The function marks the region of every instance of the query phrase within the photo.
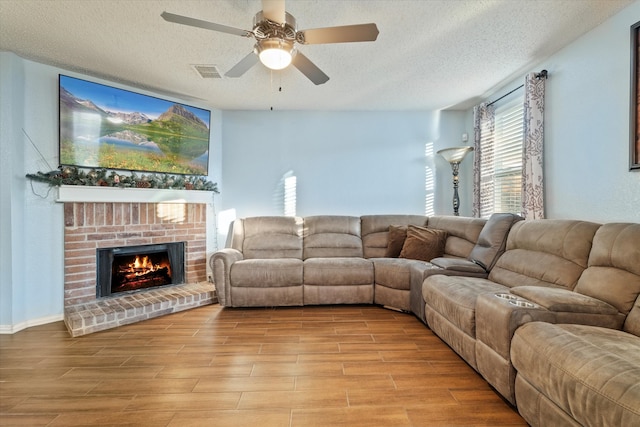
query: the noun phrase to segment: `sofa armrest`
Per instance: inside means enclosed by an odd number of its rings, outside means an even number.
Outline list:
[[[511,403],[515,403],[515,381],[516,373],[511,363],[510,356],[511,344],[514,333],[521,326],[531,322],[538,321],[549,323],[559,323],[591,325],[614,329],[621,329],[625,316],[608,303],[565,289],[537,286],[521,286],[512,288],[508,292],[490,293],[479,295],[476,302],[476,344],[475,351],[477,368],[484,378]]]
[[[510,292],[531,302],[535,303],[548,310],[554,312],[579,313],[590,314],[613,315],[618,314],[618,310],[611,305],[605,302],[589,296],[565,289],[534,286],[522,286],[511,288]]]
[[[210,259],[210,266],[212,270],[219,303],[223,306],[232,306],[230,289],[231,285],[230,280],[230,271],[231,267],[234,263],[243,259],[243,255],[240,251],[230,248],[224,248],[214,253]]]
[[[440,258],[435,258],[430,261],[433,264],[445,270],[452,271],[457,271],[463,273],[471,273],[484,275],[486,276],[487,272],[481,265],[470,260],[461,258],[456,258],[438,257]]]
[[[515,330],[522,325],[534,321],[541,321],[549,323],[559,323],[593,325],[613,329],[621,329],[625,316],[612,306],[602,301],[565,289],[534,286],[523,286],[511,288],[509,293],[485,294],[478,296],[476,304],[476,338],[491,348],[508,361],[509,356],[510,342]]]

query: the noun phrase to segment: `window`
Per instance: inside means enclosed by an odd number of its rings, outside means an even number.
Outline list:
[[[480,195],[480,217],[487,218],[494,212],[522,213],[522,178],[524,123],[524,97],[520,95],[495,107],[494,133],[487,132],[481,143],[483,154],[481,162]]]

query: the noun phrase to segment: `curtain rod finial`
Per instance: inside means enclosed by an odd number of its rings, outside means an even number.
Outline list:
[[[538,78],[542,78],[547,79],[548,77],[548,71],[545,69],[544,69],[535,76]]]

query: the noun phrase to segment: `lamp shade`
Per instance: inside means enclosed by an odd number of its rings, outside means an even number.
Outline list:
[[[271,38],[259,41],[256,45],[256,52],[258,55],[261,62],[268,68],[275,70],[280,70],[285,68],[292,63],[293,51],[293,41]]]
[[[436,152],[440,154],[444,159],[450,163],[460,163],[465,158],[466,154],[474,150],[474,148],[470,146],[462,146],[458,147],[454,147],[442,149]]]

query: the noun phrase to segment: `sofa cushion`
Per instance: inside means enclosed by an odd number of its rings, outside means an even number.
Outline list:
[[[303,273],[305,285],[318,285],[322,286],[327,285],[347,286],[352,285],[373,285],[374,281],[373,261],[367,259],[354,257],[335,257],[333,258],[310,258],[304,261],[304,271]]]
[[[387,238],[387,247],[385,252],[384,257],[393,258],[398,258],[402,250],[407,234],[407,226],[396,226],[390,225]]]
[[[506,251],[499,259],[490,273],[489,280],[508,286],[539,286],[558,287],[573,290],[587,265],[594,235],[600,225],[584,221],[566,220],[535,220],[533,221],[521,221],[514,223],[508,235]]]
[[[374,262],[374,279],[376,284],[395,289],[406,290],[410,290],[411,276],[411,266],[418,263],[423,264],[425,263],[421,261],[399,258],[375,258],[371,260]]]
[[[425,261],[429,261],[434,258],[441,257],[444,253],[447,236],[447,232],[442,230],[409,225],[407,229],[407,235],[400,253],[399,257]]]
[[[511,349],[511,358],[518,375],[582,425],[623,426],[640,425],[640,338],[621,331],[585,325],[561,325],[538,322],[532,322],[522,326],[515,332]]]
[[[286,258],[284,259],[253,259],[237,261],[231,265],[230,274],[230,278],[231,282],[234,287],[257,287],[265,288],[295,286],[302,285],[303,275],[303,262],[298,259]]]
[[[487,220],[486,219],[455,216],[431,216],[428,221],[427,228],[437,229],[447,231],[448,235],[445,248],[445,256],[450,256],[462,258],[467,258],[477,242],[480,234]]]
[[[245,259],[294,258],[302,259],[302,219],[295,217],[274,217],[267,216],[263,217],[255,217],[240,219],[238,228],[240,229],[234,237],[235,241],[242,240],[242,247],[241,251]]]
[[[384,257],[387,249],[389,225],[400,226],[405,226],[410,224],[422,226],[426,226],[428,217],[421,215],[393,214],[384,214],[380,215],[365,215],[361,216],[361,230],[364,258],[377,258]]]
[[[457,328],[470,337],[475,338],[475,310],[477,297],[481,294],[503,292],[508,288],[504,286],[485,279],[460,276],[453,276],[435,275],[427,278],[422,286],[423,297],[429,307],[436,311]]]
[[[304,218],[303,259],[318,257],[363,257],[363,249],[360,231],[360,220],[358,217],[346,216],[313,216]]]
[[[482,229],[479,236],[476,244],[469,255],[469,259],[476,261],[488,272],[492,269],[498,259],[506,249],[506,244],[509,231],[514,223],[523,219],[523,218],[517,215],[509,213],[493,213],[490,217]]]
[[[593,246],[588,259],[588,267],[582,274],[574,291],[608,302],[624,314],[629,313],[640,292],[640,224],[611,223],[602,225],[594,235]]]
[[[433,259],[431,262],[423,262],[417,261],[411,264],[410,269],[410,311],[418,317],[422,322],[426,323],[425,308],[425,301],[423,298],[423,285],[426,278],[435,275],[460,276],[464,276],[486,278],[487,273],[479,266],[466,259],[441,257]]]

